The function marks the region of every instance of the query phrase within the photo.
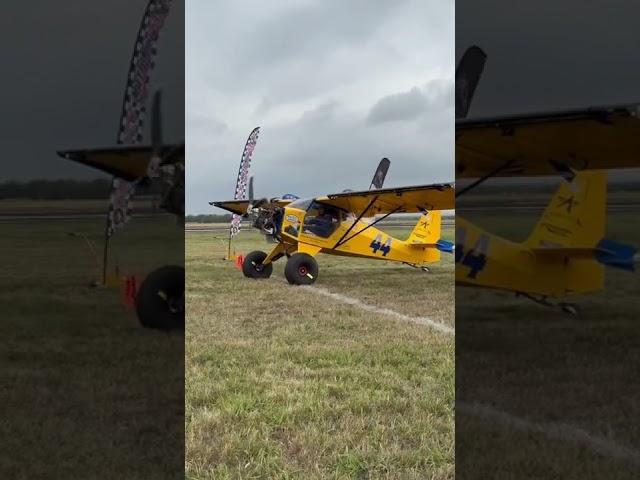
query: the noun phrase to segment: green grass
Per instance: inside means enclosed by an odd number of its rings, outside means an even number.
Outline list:
[[[92,213],[101,214],[107,211],[108,203],[108,199],[87,199],[65,200],[10,199],[9,199],[0,199],[0,215],[39,214],[37,215],[58,214],[71,214]],[[136,213],[145,210],[150,210],[152,206],[152,202],[146,198],[140,198],[135,200],[135,205]]]
[[[246,280],[230,261],[221,260],[225,248],[208,233],[189,233],[186,237],[187,297],[185,424],[187,478],[201,479],[222,478],[454,478],[454,432],[453,415],[454,389],[453,338],[424,327],[373,314],[287,284],[283,276],[283,260],[276,263],[272,278],[266,281]],[[319,287],[412,316],[426,316],[452,325],[453,321],[453,262],[448,258],[430,274],[385,262],[319,256]],[[236,239],[237,252],[269,248],[261,236],[245,231]]]
[[[96,274],[95,259],[81,240],[67,235],[70,231],[81,233],[100,246],[104,222],[86,221],[0,223],[0,248],[3,253],[3,274],[0,278],[0,296],[3,306],[1,329],[0,356],[3,360],[0,395],[1,410],[0,435],[3,440],[3,452],[0,456],[0,470],[6,478],[165,478],[183,469],[183,335],[169,335],[140,328],[133,311],[123,308],[118,289],[88,287]],[[182,255],[182,233],[169,219],[145,220],[135,218],[129,227],[114,239],[113,253],[119,260],[122,272],[143,274],[166,261],[177,262]]]

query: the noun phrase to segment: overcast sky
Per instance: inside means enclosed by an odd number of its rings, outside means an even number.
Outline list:
[[[257,195],[272,196],[288,193],[308,196],[368,187],[378,161],[386,155],[392,162],[386,184],[392,186],[453,181],[454,2],[450,0],[354,0],[347,2],[336,0],[272,0],[267,3],[255,1],[214,2],[195,0],[186,3],[186,51],[187,213],[214,213],[207,201],[232,198],[239,161],[246,138],[253,127],[262,126],[251,169]]]
[[[456,5],[456,62],[467,47],[474,44],[481,46],[489,57],[470,112],[469,117],[507,113],[518,113],[634,102],[640,102],[640,23],[640,3],[623,0],[592,2],[581,0],[510,2],[503,0],[457,0]]]
[[[68,0],[61,2],[31,0],[27,2],[3,2],[0,11],[3,40],[0,44],[0,57],[3,61],[2,76],[2,114],[0,122],[0,143],[3,153],[3,167],[0,180],[76,177],[93,178],[99,175],[95,170],[66,161],[56,156],[55,151],[62,148],[107,146],[115,143],[126,78],[134,42],[148,0]],[[163,88],[165,131],[167,141],[181,141],[184,137],[184,0],[173,0],[173,5],[160,37],[157,65],[152,78],[152,88]]]

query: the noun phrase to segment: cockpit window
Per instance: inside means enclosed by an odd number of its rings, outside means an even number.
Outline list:
[[[315,202],[313,202],[309,207],[305,216],[303,226],[303,232],[312,234],[323,238],[327,238],[333,234],[340,223],[342,215],[341,211],[335,207]]]
[[[312,203],[314,201],[311,199],[301,199],[294,201],[287,205],[287,207],[293,208],[301,210],[306,211]]]

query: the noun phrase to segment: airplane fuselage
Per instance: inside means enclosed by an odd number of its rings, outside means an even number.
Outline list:
[[[464,218],[456,216],[456,244],[455,248],[456,274],[456,284],[466,286],[479,287],[558,298],[562,298],[578,293],[582,294],[600,290],[602,286],[602,267],[593,259],[588,258],[567,260],[562,258],[537,255],[534,250],[523,243],[517,243],[488,233]],[[589,277],[591,286],[585,289],[581,280]]]
[[[369,224],[347,212],[309,200],[296,202],[285,208],[281,228],[281,241],[285,246],[287,251],[296,251],[314,256],[319,253],[393,261],[419,265],[439,261],[441,252],[432,246],[414,244],[394,237],[371,225],[373,219]]]

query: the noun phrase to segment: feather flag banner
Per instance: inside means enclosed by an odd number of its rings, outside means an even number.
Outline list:
[[[249,181],[249,170],[253,153],[257,142],[260,131],[260,127],[256,127],[251,132],[248,138],[243,151],[240,163],[236,186],[234,197],[235,200],[246,199],[247,190]],[[230,231],[230,236],[233,237],[239,234],[242,216],[233,214]]]
[[[157,51],[157,43],[160,33],[170,9],[171,0],[149,0],[136,39],[127,78],[116,143],[130,145],[141,143],[143,135],[143,129],[151,75],[155,62]],[[135,183],[113,177],[107,223],[107,237],[111,236],[129,220],[132,208],[131,204]]]

